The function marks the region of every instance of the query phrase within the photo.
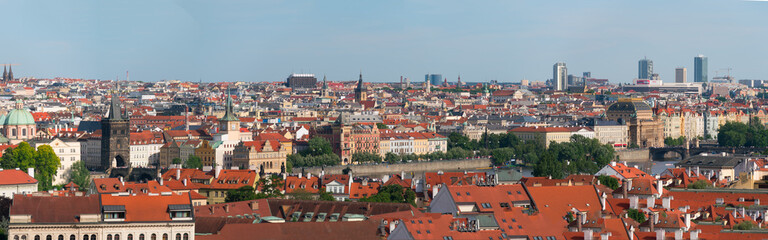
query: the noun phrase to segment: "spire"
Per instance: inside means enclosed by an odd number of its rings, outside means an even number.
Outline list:
[[[12,69],[12,65],[9,65],[9,70],[8,74],[7,78],[8,76],[7,80],[14,80]]]
[[[322,89],[326,90],[328,88],[326,76],[324,74],[323,79],[323,84]]]
[[[3,74],[2,79],[7,81],[8,79],[7,65],[6,67],[4,64],[4,70]]]
[[[358,85],[358,89],[362,90],[363,88],[363,83],[362,72],[360,72],[359,76]]]
[[[119,90],[119,82],[115,81],[115,88],[113,92],[111,100],[111,104],[108,117],[109,120],[123,120],[121,111],[120,102],[118,94]]]
[[[232,100],[230,92],[230,91],[229,87],[227,90],[228,92],[226,102],[225,110],[225,114],[222,120],[227,121],[238,121],[240,120],[236,117],[235,117],[233,112],[232,111]]]

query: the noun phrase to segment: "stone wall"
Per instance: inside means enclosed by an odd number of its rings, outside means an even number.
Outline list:
[[[393,164],[388,164],[384,163],[376,165],[348,165],[352,171],[354,175],[365,175],[392,174],[404,172],[408,173],[415,172],[413,173],[444,171],[446,172],[455,171],[475,170],[478,168],[486,168],[491,166],[491,160],[487,158],[481,158],[477,159],[453,160],[440,161],[420,162]],[[323,168],[317,167],[309,167],[304,169],[305,173],[310,173],[316,175],[323,171],[327,174],[342,174],[342,171],[348,166],[332,166]],[[302,168],[296,167],[291,171],[297,173],[302,171]]]
[[[626,150],[616,151],[616,155],[619,157],[619,161],[636,162],[645,162],[650,161],[650,154],[648,149],[628,149]]]

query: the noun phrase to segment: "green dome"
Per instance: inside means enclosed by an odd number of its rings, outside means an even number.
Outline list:
[[[22,109],[13,109],[6,115],[0,118],[0,124],[5,125],[35,125],[34,117],[32,115],[29,111]]]

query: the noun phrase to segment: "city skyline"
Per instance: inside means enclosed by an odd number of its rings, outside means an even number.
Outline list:
[[[73,3],[45,2],[8,2],[9,13],[2,16],[4,22],[19,23],[7,25],[6,31],[17,36],[0,40],[0,44],[13,47],[5,50],[0,62],[21,64],[16,69],[19,76],[101,79],[124,78],[128,70],[132,80],[153,81],[176,79],[187,81],[280,81],[292,73],[310,73],[327,76],[330,81],[354,81],[360,69],[368,82],[398,82],[401,75],[415,80],[425,73],[440,73],[453,83],[460,73],[466,82],[518,82],[523,79],[545,81],[551,77],[549,67],[556,62],[566,62],[574,72],[592,72],[595,78],[606,78],[617,83],[631,82],[636,75],[636,62],[644,56],[654,60],[656,72],[667,82],[674,81],[676,67],[693,68],[693,57],[702,53],[710,58],[710,75],[720,68],[732,68],[736,79],[765,79],[768,74],[759,46],[767,31],[760,23],[768,19],[763,14],[768,4],[738,1],[693,1],[645,3],[617,3],[606,1],[583,3],[561,2],[562,8],[552,9],[541,3],[519,2],[483,2],[467,6],[458,2],[434,1],[403,1],[383,3],[309,2],[229,2],[212,4],[196,1],[174,2],[139,1],[115,3],[90,1]],[[657,17],[649,20],[643,17],[651,8]]]

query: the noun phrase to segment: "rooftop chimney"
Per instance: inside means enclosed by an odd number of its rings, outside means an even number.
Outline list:
[[[593,240],[593,231],[590,229],[585,229],[587,230],[583,230],[584,236],[584,240]]]
[[[664,197],[666,198],[662,198],[662,207],[666,209],[666,210],[670,210],[671,208],[671,197]]]
[[[698,238],[699,232],[702,231],[698,229],[694,231],[690,231],[690,240],[699,240],[699,236]]]
[[[683,230],[681,229],[676,229],[675,232],[675,240],[683,240]]]
[[[632,196],[630,197],[629,198],[629,207],[633,209],[639,209],[638,204],[639,206],[639,200],[638,196]]]
[[[180,168],[177,168],[176,171],[176,179],[179,180],[180,178],[181,171]]]
[[[657,189],[659,193],[659,197],[661,197],[663,194],[664,189],[663,182],[663,181],[659,179],[658,181],[657,179]]]
[[[187,186],[187,181],[189,181],[185,178],[184,180],[183,178],[183,185],[186,186]]]
[[[217,178],[219,177],[221,170],[222,172],[222,167],[220,166],[216,166],[215,169],[215,173],[214,177]]]
[[[28,175],[32,177],[33,178],[35,177],[35,173],[34,168],[28,168],[27,171]]]
[[[686,230],[690,229],[691,223],[691,214],[689,213],[685,213],[684,218],[685,224],[685,228]]]
[[[258,201],[253,201],[249,203],[250,206],[252,211],[255,211],[259,209],[259,205]]]
[[[666,234],[664,229],[659,229],[655,231],[656,233],[656,239],[659,240],[665,240],[665,234]]]
[[[651,196],[647,198],[646,199],[647,208],[653,208],[655,205],[655,197]]]

